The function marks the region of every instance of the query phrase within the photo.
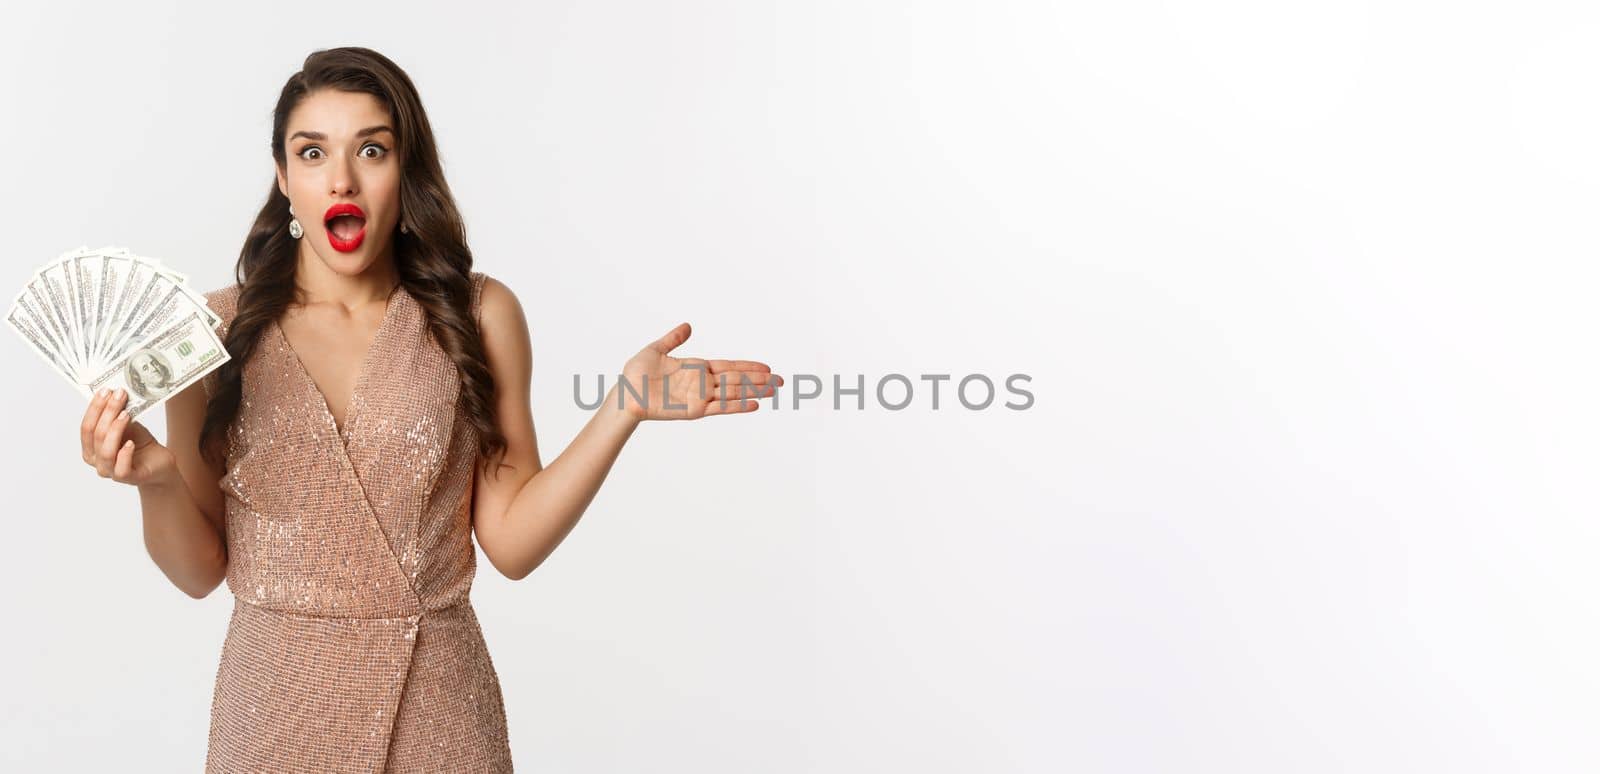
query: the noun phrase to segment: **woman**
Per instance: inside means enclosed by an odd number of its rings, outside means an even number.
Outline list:
[[[428,120],[410,79],[391,60],[364,48],[315,51],[285,84],[274,113],[272,144],[276,179],[240,253],[235,284],[207,293],[231,360],[167,402],[168,446],[124,413],[125,394],[94,396],[80,427],[84,458],[101,476],[139,487],[147,550],[175,585],[200,599],[225,579],[235,601],[214,689],[207,771],[510,771],[511,761],[499,683],[468,597],[476,565],[472,536],[499,572],[518,580],[540,565],[578,521],[639,421],[749,412],[784,381],[761,362],[674,358],[666,354],[690,336],[683,323],[626,362],[622,379],[564,453],[542,471],[528,402],[532,355],[520,302],[505,285],[473,269],[460,217],[443,177]]]

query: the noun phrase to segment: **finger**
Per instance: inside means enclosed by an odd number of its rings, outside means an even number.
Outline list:
[[[110,477],[113,472],[117,454],[123,442],[123,436],[122,429],[126,422],[120,409],[106,430],[97,447],[97,453],[95,462],[97,471],[103,477]]]
[[[662,337],[651,344],[650,347],[660,354],[667,354],[673,349],[680,345],[689,338],[691,331],[689,322],[684,322],[675,327]]]
[[[95,394],[89,402],[80,425],[80,438],[83,458],[85,462],[93,462],[94,435],[107,395],[107,391],[103,389]]]
[[[757,409],[759,402],[755,400],[737,400],[731,399],[726,401],[712,400],[705,408],[702,416],[749,413]]]
[[[733,372],[725,371],[717,374],[717,386],[726,385],[732,386],[747,385],[763,386],[769,384],[782,385],[781,376],[767,372]]]
[[[703,396],[708,400],[724,400],[731,402],[746,398],[759,398],[774,394],[777,385],[752,383],[742,384],[735,379],[724,379],[714,387],[709,395]]]
[[[100,454],[97,460],[97,468],[103,476],[110,476],[119,449],[123,444],[123,429],[130,420],[125,409],[118,412],[116,417],[108,428],[99,448]]]
[[[716,359],[708,361],[713,373],[720,373],[727,371],[770,372],[770,368],[767,364],[757,361],[745,360]]]
[[[776,375],[762,372],[739,372],[725,371],[707,378],[706,373],[707,361],[686,357],[682,362],[682,369],[699,371],[695,376],[696,381],[692,385],[696,395],[703,400],[723,396],[739,396],[744,397],[767,394],[757,389],[774,382],[781,385],[782,379]]]
[[[106,431],[122,409],[125,397],[117,391],[112,391],[106,402],[98,419],[93,435],[92,451],[103,451]]]
[[[127,481],[132,473],[132,464],[135,451],[135,444],[131,438],[119,447],[113,468],[113,478],[120,482]]]

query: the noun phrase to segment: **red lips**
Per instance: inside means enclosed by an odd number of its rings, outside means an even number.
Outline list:
[[[350,252],[359,248],[365,236],[365,214],[356,204],[346,202],[332,205],[324,214],[325,231],[332,247],[341,252]],[[341,217],[345,219],[336,222]]]

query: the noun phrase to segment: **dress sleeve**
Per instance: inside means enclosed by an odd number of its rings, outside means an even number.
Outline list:
[[[472,291],[470,305],[470,311],[476,324],[481,328],[481,303],[482,291],[488,277],[484,272],[472,271],[470,275],[472,282]]]

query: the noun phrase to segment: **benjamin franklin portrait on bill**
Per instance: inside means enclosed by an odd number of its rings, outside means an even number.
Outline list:
[[[144,399],[154,401],[173,387],[173,368],[160,353],[152,349],[143,349],[133,354],[129,359],[125,374],[125,380],[128,390]]]

